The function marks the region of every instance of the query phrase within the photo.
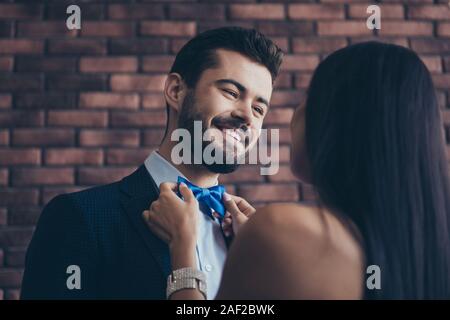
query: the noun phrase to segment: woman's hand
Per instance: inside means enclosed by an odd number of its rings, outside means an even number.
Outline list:
[[[242,226],[242,225],[246,223],[250,216],[255,213],[256,209],[249,204],[246,200],[240,197],[226,193],[224,193],[223,198],[223,202],[225,207],[227,211],[223,221],[222,226],[225,236],[230,237],[234,237]]]
[[[176,183],[162,183],[160,186],[160,194],[158,199],[152,203],[149,209],[144,211],[143,215],[146,222],[151,231],[156,234],[159,238],[168,244],[172,250],[175,245],[178,250],[182,247],[188,249],[195,248],[197,237],[197,222],[199,207],[198,202],[190,189],[183,182],[179,186],[179,190],[184,199],[179,198],[176,193],[178,186]]]

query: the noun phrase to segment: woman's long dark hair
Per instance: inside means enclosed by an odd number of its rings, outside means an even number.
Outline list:
[[[317,190],[321,203],[351,220],[358,228],[363,238],[367,265],[378,265],[381,270],[381,290],[370,290],[366,288],[365,297],[387,299],[421,299],[450,298],[450,224],[449,181],[442,122],[433,84],[429,71],[414,52],[399,46],[374,42],[367,42],[350,46],[337,51],[326,58],[316,70],[310,84],[306,105],[306,148],[311,167],[311,179]]]

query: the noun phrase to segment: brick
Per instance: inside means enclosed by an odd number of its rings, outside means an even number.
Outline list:
[[[71,193],[81,191],[81,190],[86,188],[87,187],[77,186],[66,187],[68,186],[61,187],[47,186],[43,188],[42,193],[42,199],[41,203],[42,205],[46,205],[51,200],[58,195],[67,193]]]
[[[45,152],[45,164],[52,165],[101,165],[103,162],[103,151],[99,149],[89,149],[67,148],[56,148],[54,149],[47,149]]]
[[[144,131],[143,138],[143,145],[147,146],[151,146],[156,147],[157,145],[158,147],[161,142],[164,135],[164,129],[160,128],[162,129],[148,129]]]
[[[284,19],[285,13],[283,5],[279,4],[231,4],[229,10],[230,8],[230,15],[231,19],[261,19],[265,20],[274,19]]]
[[[125,167],[123,168],[80,168],[78,174],[78,180],[81,184],[88,185],[95,185],[111,183],[120,180],[124,177],[132,173],[137,168],[133,167]]]
[[[297,106],[300,102],[304,96],[300,91],[296,90],[284,90],[282,91],[277,91],[272,94],[272,98],[270,102],[271,106],[276,107],[288,107]],[[274,110],[270,110],[269,112],[276,111]]]
[[[297,88],[301,88],[305,89],[309,87],[309,84],[311,80],[312,76],[312,74],[308,73],[296,73],[295,76],[295,87]]]
[[[0,208],[0,227],[2,226],[6,226],[8,224],[7,219],[7,209],[5,208]],[[2,254],[0,251],[0,268],[2,265]]]
[[[346,46],[347,46],[347,42],[345,38],[308,38],[301,37],[292,39],[292,51],[295,53],[329,53],[337,50]]]
[[[1,130],[0,128],[0,145],[4,146],[9,144],[9,131],[4,129],[5,130]]]
[[[285,53],[290,51],[289,44],[289,38],[287,37],[271,37],[271,40]]]
[[[291,143],[290,130],[289,128],[279,128],[279,140],[280,144],[285,144],[283,143],[289,144]]]
[[[417,19],[438,20],[450,20],[450,9],[449,5],[442,5],[435,4],[431,5],[408,5],[408,17],[411,19]]]
[[[102,4],[95,4],[77,3],[81,10],[82,16],[82,20],[99,20],[105,18],[104,5]],[[47,2],[46,7],[46,20],[58,20],[62,17],[68,17],[66,10],[70,2],[67,0],[67,4],[51,4]]]
[[[383,23],[384,19],[403,19],[405,15],[404,8],[403,4],[383,4],[377,3],[377,6],[379,6],[381,11],[381,17],[382,21],[381,28],[384,28]],[[349,18],[358,18],[367,19],[371,14],[367,13],[368,4],[351,4],[349,7]]]
[[[14,58],[10,56],[2,56],[4,57],[0,57],[0,71],[4,71],[8,72],[12,71],[13,68]]]
[[[433,39],[428,38],[424,39],[411,39],[411,49],[419,53],[425,53],[430,54],[441,53],[445,54],[446,53],[450,53],[450,39]]]
[[[350,44],[354,44],[369,41],[376,41],[380,42],[393,44],[401,46],[408,48],[408,39],[405,37],[396,37],[384,36],[386,37],[381,36],[377,36],[371,35],[373,36],[352,37],[349,38]]]
[[[14,128],[19,127],[38,127],[43,126],[44,122],[44,113],[41,111],[19,111],[13,110],[15,111],[0,112],[0,127],[12,127]]]
[[[80,93],[80,107],[85,108],[116,108],[137,109],[139,106],[139,97],[137,94],[113,93],[94,92],[90,93]]]
[[[0,269],[0,287],[7,288],[12,288],[19,287],[22,281],[23,272],[18,270],[12,269]]]
[[[110,53],[115,54],[157,54],[164,53],[168,51],[168,43],[167,39],[156,38],[146,39],[141,38],[137,39],[110,39]]]
[[[105,21],[99,22],[83,22],[81,30],[81,34],[84,38],[86,36],[105,37],[132,37],[134,34],[134,26],[132,22],[115,22]]]
[[[81,146],[87,146],[91,147],[98,146],[139,146],[139,132],[135,130],[110,130],[106,131],[90,130],[81,130],[79,139]]]
[[[13,39],[0,39],[0,54],[39,54],[43,53],[44,48],[44,44],[42,40],[35,40]]]
[[[47,74],[47,87],[49,90],[60,91],[92,91],[107,90],[107,76],[100,74],[85,74],[81,75],[77,74],[62,74]]]
[[[280,72],[277,77],[275,82],[274,87],[275,90],[282,89],[286,89],[291,88],[292,84],[292,74],[288,72]]]
[[[276,182],[274,183],[283,182],[297,182],[298,180],[292,173],[289,165],[285,166],[280,166],[278,171],[277,173],[273,175],[269,175],[268,178],[269,182]]]
[[[12,171],[12,180],[13,186],[30,186],[51,185],[55,185],[74,184],[74,170],[71,168],[14,168]]]
[[[313,186],[308,184],[302,183],[301,186],[301,195],[302,201],[317,201],[317,194]]]
[[[196,22],[164,21],[142,21],[140,27],[140,35],[167,36],[195,36],[196,32]]]
[[[171,39],[170,48],[170,50],[169,51],[174,54],[177,54],[181,49],[190,39],[191,38],[173,38],[175,39]]]
[[[113,75],[111,78],[111,89],[114,91],[154,91],[161,92],[164,88],[165,80],[167,75]]]
[[[437,32],[438,36],[449,37],[450,37],[450,23],[439,23],[437,28]]]
[[[285,71],[296,71],[301,70],[303,71],[308,70],[310,71],[315,69],[319,63],[319,59],[318,56],[314,55],[285,55],[283,59],[282,70]]]
[[[163,5],[157,4],[126,4],[128,5],[120,4],[112,4],[108,6],[108,17],[111,19],[128,19],[132,20],[141,19],[160,19],[164,18],[164,9]]]
[[[12,144],[15,146],[70,146],[74,145],[75,138],[74,131],[70,129],[14,129],[12,135]]]
[[[319,36],[329,36],[327,35],[339,36],[365,35],[372,34],[372,30],[369,30],[366,25],[365,21],[336,21],[330,22],[318,22],[318,32]],[[383,28],[385,28],[386,22],[384,22]]]
[[[34,226],[37,222],[42,210],[41,206],[19,205],[9,207],[8,212],[8,225],[13,226]]]
[[[76,62],[77,62],[75,58],[52,58],[36,56],[17,56],[16,67],[17,71],[22,72],[74,72],[76,69]]]
[[[39,19],[42,17],[43,9],[41,5],[30,4],[0,4],[0,19],[28,19],[26,20],[33,19]]]
[[[289,163],[291,156],[290,146],[279,146],[278,151],[278,157],[280,158],[277,160],[281,162],[279,163]]]
[[[241,183],[248,183],[263,182],[263,177],[260,173],[260,168],[256,165],[241,165],[234,173],[220,175],[219,180],[221,184],[225,184],[230,183],[230,184]]]
[[[40,75],[32,74],[0,74],[0,91],[32,91],[39,90],[43,88],[43,79]]]
[[[344,7],[342,5],[338,5],[330,4],[332,5],[324,4],[291,4],[288,8],[288,14],[289,18],[294,19],[311,20],[336,19],[345,19]]]
[[[230,26],[246,28],[254,28],[255,22],[258,21],[262,21],[260,20],[231,20],[227,21],[223,20],[198,20],[197,23],[197,32],[199,33],[212,29],[223,27],[228,27]],[[272,20],[270,21],[274,21],[276,20]]]
[[[131,127],[135,128],[139,127],[144,128],[151,126],[166,126],[166,111],[142,111],[138,112],[111,112],[111,127]]]
[[[29,189],[8,189],[2,188],[0,191],[0,205],[6,206],[13,205],[22,204],[20,205],[27,204],[38,204],[39,191],[34,189],[33,190]]]
[[[289,124],[292,118],[293,113],[293,109],[291,108],[288,108],[284,109],[271,109],[268,113],[264,120],[264,124],[267,125],[284,125]]]
[[[158,94],[156,93],[152,94],[147,94],[143,95],[142,100],[142,104],[143,108],[147,109],[151,109],[155,110],[160,109],[165,109],[166,107],[166,102],[163,94],[161,93]]]
[[[128,72],[137,71],[138,62],[136,57],[111,57],[91,58],[86,57],[80,59],[80,71],[83,72]]]
[[[379,31],[380,35],[390,35],[411,36],[433,36],[433,26],[431,22],[408,21],[395,22],[393,21],[382,22],[381,28]]]
[[[145,72],[163,72],[168,73],[174,61],[174,56],[165,56],[159,55],[161,56],[148,56],[143,58],[142,63],[142,70]]]
[[[225,8],[223,4],[172,4],[169,8],[169,17],[172,19],[181,19],[204,20],[225,20]]]
[[[76,95],[72,93],[46,92],[44,93],[22,93],[19,95],[15,96],[15,106],[18,108],[22,108],[27,109],[31,108],[42,109],[50,109],[54,108],[63,109],[72,108],[76,107]]]
[[[421,56],[421,58],[425,65],[426,65],[430,72],[442,72],[442,64],[441,57],[437,56]]]
[[[53,126],[84,127],[106,127],[108,122],[108,115],[106,111],[80,111],[49,111],[47,121],[48,121],[48,125]]]
[[[133,165],[137,166],[143,163],[148,156],[155,148],[143,148],[133,149],[113,148],[115,149],[110,149],[106,151],[106,163],[109,165]]]
[[[12,104],[12,95],[10,94],[0,94],[0,107],[1,109],[6,108],[11,108]]]
[[[444,57],[444,63],[446,72],[450,71],[450,57]]]
[[[7,186],[9,182],[8,180],[9,178],[9,174],[8,169],[0,169],[0,186]]]
[[[14,35],[14,27],[13,22],[4,21],[0,21],[0,37],[3,38],[12,38]]]
[[[314,30],[314,24],[309,21],[297,21],[287,22],[283,21],[281,22],[277,22],[271,21],[273,22],[259,22],[257,25],[257,29],[261,32],[267,36],[300,36],[313,35],[315,31]]]
[[[291,184],[282,184],[260,185],[254,184],[256,185],[242,185],[238,187],[239,193],[240,195],[250,202],[255,201],[275,201],[279,202],[286,201],[297,201],[299,197],[298,196],[298,190],[297,185]]]
[[[29,227],[26,228],[22,227],[19,228],[15,227],[13,228],[10,227],[6,228],[2,228],[0,231],[0,247],[20,246],[24,246],[28,245],[32,235],[33,229]],[[0,284],[1,287],[5,285]]]
[[[446,89],[450,88],[450,74],[433,74],[432,76],[434,84],[437,89]]]
[[[66,25],[65,19],[60,21],[49,21],[41,22],[43,21],[35,22],[19,22],[17,26],[17,30],[18,36],[23,37],[53,37],[57,36],[76,37],[79,30],[69,30]]]
[[[23,267],[25,262],[26,247],[11,247],[13,248],[8,248],[6,252],[6,257],[5,261],[7,267]]]
[[[5,292],[4,297],[5,295],[5,300],[20,300],[20,290],[18,289],[6,289]]]
[[[41,154],[39,149],[0,149],[0,165],[6,166],[9,165],[23,165],[25,164],[36,165],[40,164],[40,160]]]
[[[106,54],[107,50],[106,41],[102,40],[80,39],[49,39],[49,52],[53,54],[73,54],[75,55],[80,54],[99,55]]]

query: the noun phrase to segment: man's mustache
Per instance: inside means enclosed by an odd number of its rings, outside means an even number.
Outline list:
[[[231,130],[237,129],[241,131],[242,133],[244,147],[245,145],[246,148],[252,139],[251,134],[253,133],[249,129],[244,120],[239,118],[231,117],[216,117],[212,119],[211,124],[219,128],[223,128]]]

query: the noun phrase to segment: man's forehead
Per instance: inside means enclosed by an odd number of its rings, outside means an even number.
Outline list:
[[[264,66],[237,52],[223,49],[216,49],[217,66],[213,68],[203,71],[212,83],[221,79],[231,79],[238,82],[250,91],[252,91],[256,94],[260,95],[268,100],[270,98],[272,90],[272,78],[268,69]]]

